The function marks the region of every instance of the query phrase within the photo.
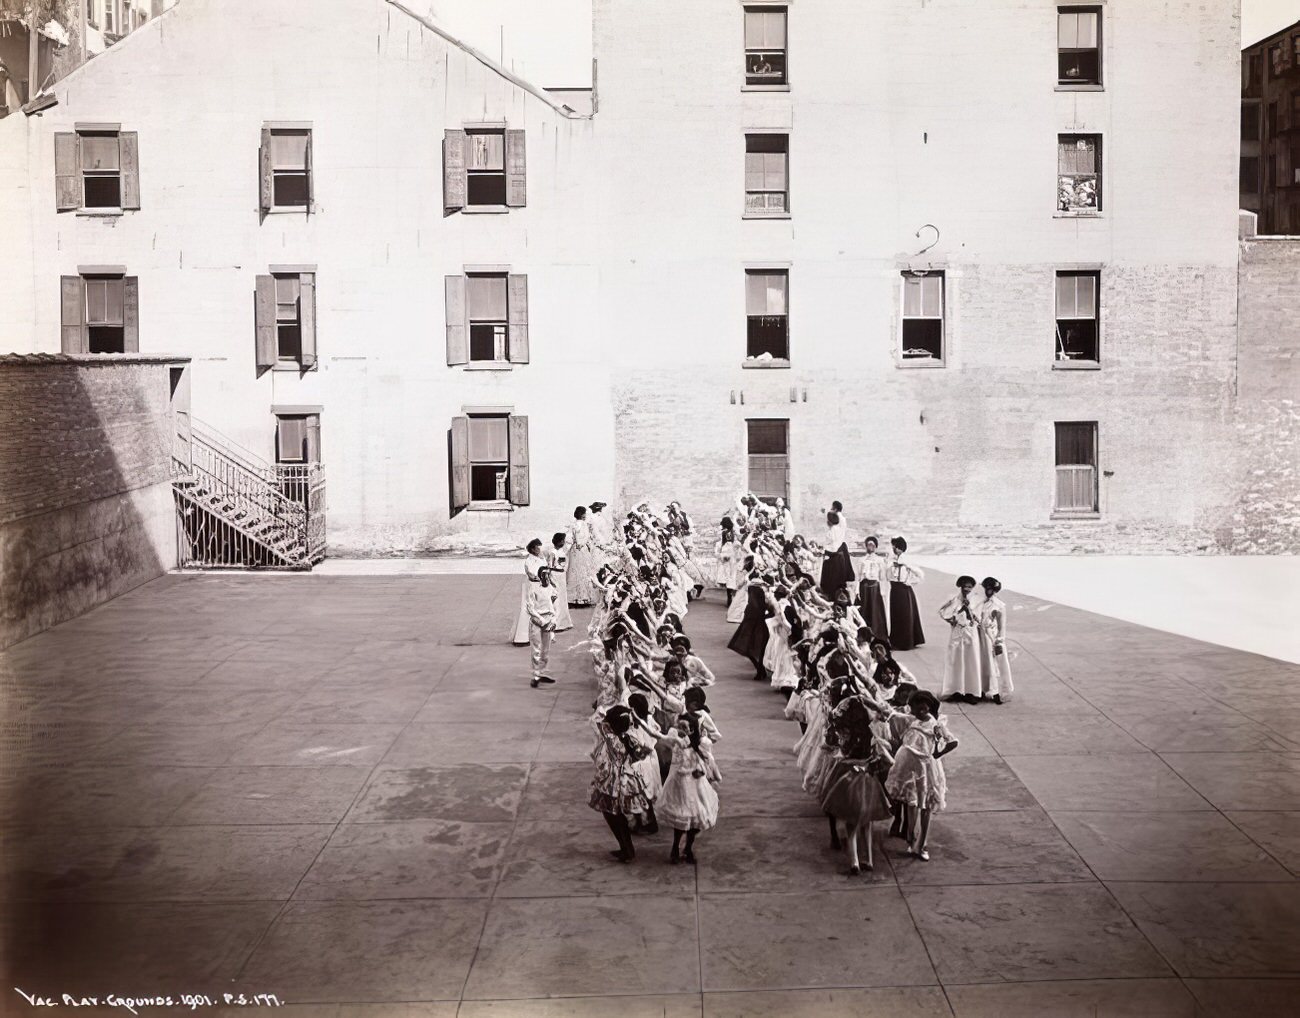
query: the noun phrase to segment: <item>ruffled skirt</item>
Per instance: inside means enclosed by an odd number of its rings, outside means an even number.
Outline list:
[[[945,808],[946,798],[946,780],[941,762],[930,756],[922,757],[904,745],[898,751],[885,784],[885,789],[889,797],[895,801],[932,810],[941,810]]]
[[[718,796],[711,783],[704,777],[695,778],[692,771],[674,767],[670,771],[656,802],[656,814],[659,819],[676,829],[686,831],[691,830],[704,831],[713,827],[717,821],[719,810]]]
[[[891,817],[892,812],[884,790],[878,778],[870,772],[866,761],[839,759],[829,769],[824,780],[821,802],[823,811],[843,821],[850,827]]]

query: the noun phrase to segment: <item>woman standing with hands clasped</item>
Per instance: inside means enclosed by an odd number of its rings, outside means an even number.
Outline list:
[[[946,702],[978,703],[981,693],[981,674],[978,633],[981,627],[968,597],[976,584],[973,577],[964,575],[957,578],[958,593],[940,608],[939,616],[950,625],[950,637],[945,660],[942,695]]]
[[[981,583],[986,598],[977,608],[979,656],[983,682],[981,696],[991,691],[993,703],[1000,705],[1013,694],[1013,687],[1009,657],[1006,648],[1006,605],[998,595],[1003,586],[995,577],[986,577]]]
[[[924,579],[923,571],[901,561],[901,557],[908,547],[906,540],[899,535],[891,541],[892,557],[886,570],[890,582],[889,637],[893,650],[898,651],[910,650],[925,643],[917,601],[913,587]]]

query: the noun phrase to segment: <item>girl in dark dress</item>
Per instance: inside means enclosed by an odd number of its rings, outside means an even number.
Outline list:
[[[747,588],[747,602],[742,620],[728,645],[729,649],[748,659],[755,667],[754,681],[765,680],[767,676],[763,663],[769,633],[766,621],[768,610],[764,583],[768,580],[765,576],[763,582],[753,577]]]
[[[887,623],[884,603],[881,590],[881,583],[886,567],[882,557],[878,553],[878,539],[873,536],[865,539],[865,555],[860,566],[859,575],[859,608],[864,621],[877,634],[887,633]]]
[[[854,577],[851,558],[846,544],[847,528],[839,512],[833,510],[827,513],[827,538],[823,550],[823,560],[819,587],[827,599],[833,599],[837,592],[853,583]]]
[[[894,651],[909,650],[924,644],[925,640],[913,585],[924,579],[921,570],[901,562],[901,557],[907,548],[907,541],[901,536],[890,541],[894,554],[888,568],[888,578],[890,582],[890,615],[889,639]]]

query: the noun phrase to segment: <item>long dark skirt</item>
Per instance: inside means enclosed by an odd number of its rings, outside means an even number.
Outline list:
[[[874,633],[883,635],[887,633],[888,629],[884,604],[879,581],[862,580],[859,584],[859,602],[860,612],[864,620]]]
[[[851,557],[846,544],[842,544],[839,548],[823,560],[819,587],[824,597],[830,599],[841,589],[852,584],[854,579]]]
[[[925,643],[917,601],[913,589],[905,583],[898,582],[890,584],[890,624],[889,635],[893,650],[910,650]]]
[[[728,645],[730,649],[751,661],[757,668],[761,669],[769,635],[766,619],[766,601],[763,588],[752,584],[748,589],[748,599],[743,618]]]

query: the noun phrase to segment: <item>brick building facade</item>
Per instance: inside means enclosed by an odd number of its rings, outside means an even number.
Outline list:
[[[189,0],[57,85],[58,106],[0,126],[0,238],[30,254],[12,298],[0,307],[0,332],[27,350],[118,341],[193,357],[195,415],[271,459],[286,419],[314,418],[330,480],[330,548],[376,555],[522,541],[560,528],[579,502],[682,498],[703,523],[746,487],[786,496],[809,534],[832,498],[844,501],[854,528],[903,532],[925,549],[1175,551],[1295,548],[1296,527],[1271,528],[1252,510],[1240,441],[1237,201],[1238,21],[1235,3],[996,4],[733,0],[595,0],[593,115],[576,113],[392,0],[284,6]],[[88,208],[86,152],[102,152],[114,136],[120,206]],[[232,52],[241,53],[238,97],[217,85]]]
[[[1242,50],[1240,208],[1259,215],[1259,232],[1266,235],[1300,235],[1300,20],[1292,25]]]

